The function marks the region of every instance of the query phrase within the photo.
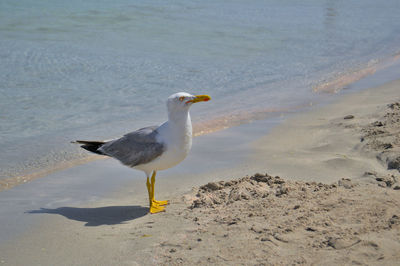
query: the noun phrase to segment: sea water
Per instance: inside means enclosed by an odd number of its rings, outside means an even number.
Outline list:
[[[234,0],[230,1],[216,0],[120,0],[110,1],[102,0],[70,1],[48,0],[0,0],[0,179],[24,174],[83,156],[69,141],[77,139],[95,139],[112,138],[141,127],[159,123],[166,119],[165,100],[170,94],[181,91],[197,94],[209,94],[213,98],[211,102],[194,105],[192,110],[195,123],[227,115],[228,124],[230,114],[258,112],[262,110],[288,110],[325,97],[320,91],[338,91],[352,81],[374,72],[380,62],[396,57],[400,50],[400,1],[348,0],[256,0],[252,1]]]

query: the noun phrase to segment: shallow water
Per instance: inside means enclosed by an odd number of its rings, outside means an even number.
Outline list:
[[[159,123],[166,119],[164,101],[171,94],[178,91],[212,95],[213,101],[193,106],[192,116],[196,123],[226,115],[227,127],[232,114],[245,121],[247,114],[256,112],[276,112],[295,109],[328,96],[314,91],[319,88],[329,91],[337,91],[351,82],[374,72],[381,62],[391,60],[400,50],[400,1],[388,0],[381,3],[372,0],[356,1],[311,0],[304,3],[295,0],[247,1],[123,1],[36,1],[30,0],[20,1],[2,0],[0,4],[0,142],[2,149],[0,156],[0,178],[5,178],[73,159],[86,154],[68,143],[71,139],[111,138],[146,125]]]

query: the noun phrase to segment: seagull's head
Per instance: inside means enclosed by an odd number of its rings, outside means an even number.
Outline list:
[[[207,95],[192,95],[188,93],[184,92],[180,92],[172,95],[168,97],[167,104],[168,111],[170,112],[182,110],[188,110],[190,106],[194,103],[205,101],[210,101],[211,97]]]

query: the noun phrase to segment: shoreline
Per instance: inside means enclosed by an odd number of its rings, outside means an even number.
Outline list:
[[[338,97],[325,106],[314,107],[309,111],[292,115],[265,136],[265,132],[258,132],[260,138],[253,139],[255,128],[266,129],[265,121],[255,121],[256,125],[245,125],[237,128],[243,131],[236,135],[234,130],[221,131],[195,139],[196,144],[190,157],[175,169],[162,173],[157,180],[156,191],[158,199],[172,199],[165,213],[147,216],[144,180],[143,176],[108,160],[104,163],[94,162],[76,169],[71,168],[33,182],[30,186],[40,187],[49,182],[71,182],[67,179],[76,174],[76,180],[81,180],[89,174],[97,178],[88,180],[87,191],[93,190],[93,184],[103,178],[120,176],[125,181],[110,193],[92,198],[88,201],[74,201],[62,199],[42,205],[26,205],[24,218],[39,217],[36,226],[0,245],[2,259],[6,265],[33,263],[49,265],[62,262],[68,265],[124,263],[145,265],[190,263],[199,264],[212,258],[209,263],[234,264],[227,255],[235,253],[245,261],[249,254],[253,258],[271,259],[271,263],[283,264],[297,261],[302,264],[313,262],[325,262],[330,265],[355,262],[368,264],[381,262],[386,263],[397,261],[400,248],[400,235],[398,206],[400,202],[398,186],[399,175],[397,170],[387,170],[387,166],[375,159],[383,150],[369,147],[367,143],[376,143],[376,139],[360,142],[361,138],[376,130],[391,131],[375,121],[390,125],[384,119],[389,104],[400,101],[398,91],[400,79],[380,86]],[[246,177],[242,186],[234,187],[232,178],[239,178],[256,172],[282,176],[267,186]],[[234,210],[224,205],[224,200],[217,201],[220,195],[238,195]],[[302,210],[307,218],[300,226],[293,224]],[[398,141],[385,133],[389,139],[385,139],[384,143],[392,143],[396,153]],[[231,182],[228,192],[221,191],[219,181]],[[206,204],[192,212],[190,207],[198,199]],[[212,170],[209,153],[213,151],[215,159],[212,164],[221,163]],[[248,194],[256,188],[268,194]],[[332,214],[327,226],[323,223],[326,219],[326,211]],[[253,245],[264,246],[259,250],[249,250]],[[305,241],[300,249],[296,243],[300,239]],[[197,187],[202,186],[211,189],[201,192]],[[303,198],[302,187],[306,187],[307,194]],[[276,185],[288,184],[288,190]],[[269,198],[264,207],[256,207]],[[384,239],[374,232],[384,232]],[[322,258],[331,256],[333,260],[327,261]],[[307,252],[299,256],[298,249]],[[353,215],[347,213],[351,205]],[[243,143],[237,141],[240,135],[243,139]],[[135,180],[130,179],[131,175],[138,176]],[[278,254],[289,254],[284,258]],[[350,261],[339,259],[350,257]],[[366,252],[372,256],[362,256]],[[209,182],[215,184],[203,186]],[[345,119],[350,114],[353,118]],[[219,251],[219,256],[213,252]]]
[[[322,81],[317,84],[312,86],[312,90],[318,94],[322,93],[329,94],[334,97],[343,97],[339,92],[352,93],[358,93],[363,90],[368,89],[366,85],[356,85],[371,79],[381,85],[393,79],[393,75],[379,77],[383,73],[394,72],[390,69],[399,69],[400,65],[399,61],[400,55],[397,53],[390,57],[376,62],[371,65],[367,64],[364,68],[349,71],[337,77]],[[212,119],[193,124],[194,137],[200,136],[227,129],[251,123],[256,120],[262,120],[281,115],[307,112],[307,109],[314,105],[319,106],[323,106],[335,99],[321,98],[319,102],[315,103],[311,102],[304,103],[289,107],[277,108],[264,108],[233,112],[220,116],[213,117]],[[34,180],[38,178],[42,178],[50,174],[86,163],[104,158],[83,153],[79,153],[79,155],[73,156],[70,159],[52,162],[50,166],[40,168],[26,169],[7,178],[0,179],[0,192]],[[356,87],[356,91],[344,91],[347,86]],[[49,158],[42,158],[49,162]]]

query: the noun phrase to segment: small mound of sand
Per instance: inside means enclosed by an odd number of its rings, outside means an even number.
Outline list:
[[[349,179],[342,179],[336,183],[327,185],[322,183],[289,181],[279,177],[266,174],[256,174],[256,175],[226,182],[215,182],[206,184],[184,197],[187,208],[175,214],[177,219],[185,219],[191,224],[190,229],[180,228],[181,232],[185,231],[185,237],[179,240],[173,238],[163,243],[165,264],[180,264],[184,265],[205,264],[231,265],[235,264],[258,265],[316,264],[323,265],[364,264],[394,264],[400,261],[400,199],[400,191],[370,183],[356,183]],[[173,250],[170,248],[173,242]]]
[[[299,183],[297,182],[288,182],[282,179],[278,176],[273,177],[267,174],[263,175],[258,173],[253,176],[249,177],[248,176],[237,180],[228,181],[212,182],[200,187],[196,195],[197,199],[194,200],[190,208],[207,207],[216,207],[216,205],[228,205],[232,204],[236,201],[244,200],[257,199],[271,197],[280,197],[287,194],[291,191],[296,190]],[[307,189],[307,187],[315,186],[312,190],[328,189],[336,187],[336,184],[328,185],[312,182],[314,183],[305,183],[305,187],[302,189]]]

